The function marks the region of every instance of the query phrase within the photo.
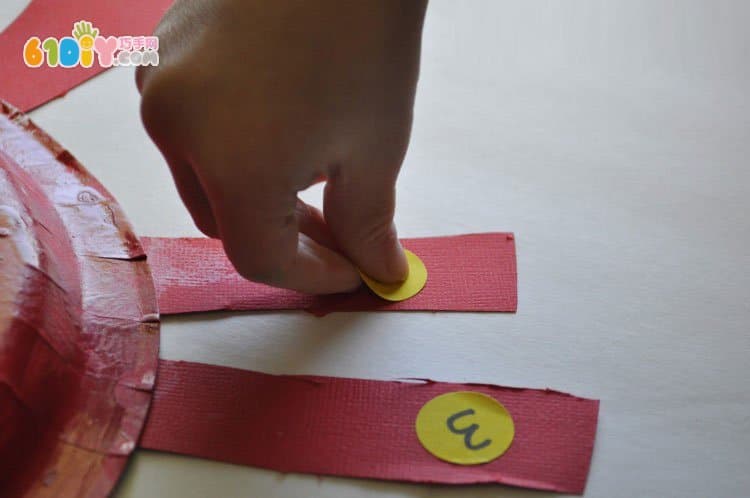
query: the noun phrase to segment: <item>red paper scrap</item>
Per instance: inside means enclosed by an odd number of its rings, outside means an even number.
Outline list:
[[[90,21],[103,37],[116,36],[149,36],[173,0],[131,0],[119,2],[96,0],[33,0],[17,19],[0,34],[0,96],[23,111],[27,111],[63,95],[73,88],[105,70],[95,61],[91,68],[77,66],[69,68],[49,67],[46,63],[37,68],[29,68],[23,60],[23,46],[30,37],[35,36],[42,40],[51,37],[59,39],[72,36],[73,24],[82,20]]]
[[[166,451],[280,471],[441,484],[497,483],[567,493],[583,494],[595,440],[599,402],[549,390],[525,389],[475,384],[455,384],[430,381],[408,382],[310,376],[272,375],[205,364],[162,360],[159,365],[156,388],[150,413],[140,443],[143,448]],[[512,415],[515,426],[515,439],[506,453],[492,462],[475,466],[454,465],[435,458],[422,447],[415,432],[415,419],[421,407],[436,395],[465,390],[480,392],[500,401]]]
[[[418,255],[428,268],[428,282],[419,294],[405,301],[389,302],[377,297],[364,286],[354,293],[323,296],[313,296],[247,281],[238,274],[226,256],[220,241],[206,238],[142,238],[155,281],[160,312],[166,314],[216,310],[273,310],[306,309],[318,315],[333,311],[363,311],[367,310],[390,311],[418,310],[439,311],[515,312],[517,307],[516,263],[514,237],[509,233],[484,233],[478,234],[410,239],[403,239],[403,245]]]

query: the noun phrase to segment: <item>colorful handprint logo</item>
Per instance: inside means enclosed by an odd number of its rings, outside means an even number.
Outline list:
[[[74,28],[72,32],[73,36],[77,40],[81,50],[80,63],[81,67],[92,67],[94,58],[93,56],[94,42],[99,33],[99,30],[93,27],[92,23],[85,21],[80,21],[74,24]]]
[[[30,37],[23,46],[23,60],[28,67],[37,68],[45,64],[50,67],[72,68],[78,66],[89,68],[93,66],[96,58],[98,65],[105,68],[113,66],[137,66],[158,65],[159,61],[158,49],[159,45],[158,37],[152,36],[100,36],[100,32],[90,21],[82,20],[75,23],[71,32],[72,37],[68,36],[60,38],[50,37],[43,40],[36,36]]]

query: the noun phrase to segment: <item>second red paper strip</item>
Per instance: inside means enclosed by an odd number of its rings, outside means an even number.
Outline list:
[[[272,375],[206,364],[161,360],[152,406],[140,443],[141,448],[173,452],[280,471],[417,482],[452,484],[497,483],[568,493],[582,493],[585,487],[596,433],[599,402],[549,390],[511,388],[489,385],[444,383],[431,381],[403,382],[310,376]],[[516,436],[507,452],[497,459],[483,465],[467,466],[455,465],[435,458],[422,447],[415,432],[415,419],[423,405],[438,395],[458,391],[475,391],[496,399],[513,415]]]

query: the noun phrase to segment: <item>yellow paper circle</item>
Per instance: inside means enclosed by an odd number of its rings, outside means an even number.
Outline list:
[[[439,459],[459,465],[473,465],[487,463],[501,456],[510,446],[514,437],[514,425],[511,415],[503,405],[493,398],[478,392],[462,391],[443,394],[432,399],[421,408],[416,419],[416,430],[418,438],[425,449]]]
[[[409,272],[407,279],[403,282],[394,284],[388,284],[379,282],[360,272],[361,277],[367,286],[377,295],[384,299],[391,301],[401,301],[412,297],[421,291],[426,284],[427,276],[427,270],[424,264],[415,254],[408,250],[404,250],[408,262]]]

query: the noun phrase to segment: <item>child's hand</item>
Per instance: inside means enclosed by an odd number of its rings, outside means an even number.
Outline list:
[[[361,284],[355,265],[376,279],[390,283],[404,279],[408,270],[393,222],[396,179],[408,144],[419,61],[421,30],[426,1],[418,0],[297,0],[177,0],[155,32],[160,38],[160,67],[139,68],[136,79],[142,94],[142,117],[147,130],[169,164],[181,196],[198,227],[209,236],[221,238],[230,259],[241,274],[253,280],[312,293],[329,293],[351,290]],[[296,194],[322,177],[327,177],[324,202],[325,222],[321,213],[299,201]]]

